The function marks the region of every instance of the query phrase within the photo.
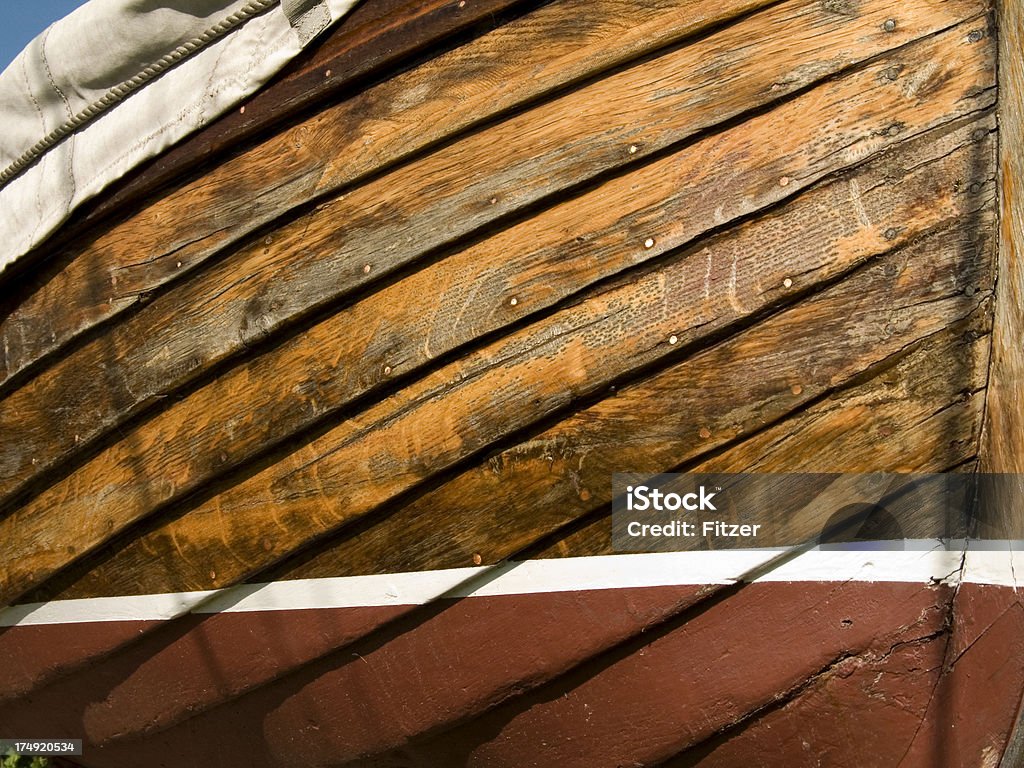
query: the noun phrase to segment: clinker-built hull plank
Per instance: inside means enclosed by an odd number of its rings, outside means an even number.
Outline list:
[[[751,66],[744,55],[731,64],[733,78],[749,67],[736,89],[722,87],[722,67],[702,70],[699,63],[721,45],[731,52],[759,30],[736,25],[709,39],[593,84],[467,138],[359,188],[289,224],[149,304],[126,321],[71,354],[5,399],[0,410],[0,430],[16,430],[21,439],[3,447],[0,493],[10,496],[35,476],[90,447],[91,441],[206,373],[213,366],[355,290],[368,288],[376,279],[495,220],[498,215],[546,196],[775,96],[770,86],[781,79],[794,88],[870,54],[853,27],[849,46],[842,35],[821,35],[812,25],[806,55],[818,62],[811,67],[765,50]],[[819,123],[802,134],[779,136],[778,156],[730,207],[704,222],[712,227],[778,199],[826,173],[912,134],[992,102],[992,47],[969,38],[965,25],[873,62],[857,76],[831,83],[787,105],[791,123],[802,124],[817,110],[835,109],[837,133],[801,147],[799,140],[831,126]],[[617,237],[638,254],[656,255],[673,241],[651,227],[640,193],[622,198]],[[757,152],[767,136],[749,130],[730,145],[728,131],[716,151]],[[665,92],[666,57],[675,58],[681,85]],[[876,53],[896,42],[870,25]],[[371,381],[383,379],[383,368],[403,372],[395,362],[383,359]],[[611,128],[607,114],[608,104],[619,105]],[[783,130],[768,117],[761,131]],[[665,180],[637,178],[662,190]],[[518,317],[534,308],[522,303],[514,311]],[[39,407],[42,402],[60,402],[58,409]],[[575,138],[567,149],[563,141],[567,132]],[[766,13],[801,10],[781,6]],[[646,124],[638,136],[635,121]]]
[[[237,156],[231,157],[84,244],[67,266],[22,303],[0,324],[0,336],[8,341],[2,383],[84,331],[137,304],[161,286],[180,277],[212,257],[240,246],[248,235],[301,205],[303,212],[312,200],[382,171],[432,145],[583,79],[749,10],[769,4],[769,0],[737,0],[726,5],[705,0],[662,0],[650,6],[611,0],[552,3],[519,20],[383,82],[282,131]],[[504,190],[495,183],[477,203],[504,192],[496,205],[479,205],[475,218],[480,224],[510,210],[515,188]],[[370,195],[377,203],[388,199],[387,185],[377,184]],[[334,210],[347,224],[362,217],[349,210]],[[585,44],[580,45],[580,20],[588,22]],[[962,7],[977,9],[977,3],[964,2]],[[965,16],[942,19],[946,25]],[[625,161],[620,146],[615,159]],[[912,39],[901,31],[898,40]]]
[[[889,260],[822,296],[772,318],[742,334],[588,408],[392,512],[369,530],[341,541],[277,577],[300,578],[466,566],[477,553],[484,562],[498,562],[572,522],[604,509],[612,501],[608,478],[614,471],[664,472],[678,467],[705,472],[781,471],[868,472],[915,460],[919,471],[941,472],[976,456],[979,400],[974,391],[985,383],[989,310],[953,295],[904,315],[902,330],[886,332],[892,305],[884,302],[866,312],[865,303],[876,303],[882,284],[892,291],[892,280],[871,273],[899,263]],[[852,339],[838,345],[828,333],[807,340],[800,329],[850,324],[850,316],[859,316]],[[973,313],[978,316],[897,364],[904,350]],[[928,239],[912,255],[918,263],[928,261],[940,239],[962,244],[971,234],[962,232]],[[850,383],[878,366],[883,369],[871,383],[850,390]],[[881,432],[886,436],[887,449],[855,448]],[[107,579],[126,566],[141,567],[140,556],[106,568]],[[100,593],[102,580],[67,596]],[[955,357],[963,366],[951,377],[947,361]],[[815,405],[816,400],[837,387],[839,392]],[[496,542],[492,532],[500,526],[502,539]],[[929,277],[919,276],[918,291]],[[938,298],[925,293],[922,303]]]
[[[237,109],[227,114],[148,164],[142,171],[97,201],[94,207],[74,221],[73,231],[80,231],[102,218],[122,216],[125,207],[136,203],[166,184],[180,184],[182,177],[201,163],[220,160],[221,155],[235,153],[246,140],[279,127],[290,117],[334,99],[349,97],[374,79],[393,76],[417,56],[429,57],[449,47],[462,36],[482,25],[494,28],[507,20],[504,16],[530,9],[536,3],[530,0],[474,0],[470,4],[445,0],[374,0],[357,4],[330,35],[304,59],[293,63],[268,86],[251,97]]]
[[[984,385],[989,338],[983,334],[987,315],[981,312],[971,325],[960,324],[934,335],[877,377],[848,391],[850,407],[828,401],[792,416],[772,430],[772,441],[755,437],[696,467],[697,471],[749,471],[752,452],[764,459],[756,469],[771,471],[873,471],[905,458],[899,450],[913,448],[921,471],[942,471],[976,456],[977,434],[964,441],[949,441],[950,434],[964,434],[981,421],[979,397],[960,402],[961,390]],[[415,637],[421,622],[431,626],[456,620],[452,617],[434,619],[435,611],[450,611],[437,605],[406,614],[402,632],[382,624],[361,641],[355,632],[320,629],[317,642],[304,642],[302,653],[292,644],[287,654],[228,654],[226,634],[216,623],[236,624],[238,619],[209,618],[205,645],[188,635],[165,646],[158,633],[147,644],[146,663],[126,674],[120,656],[104,669],[91,668],[71,684],[71,691],[104,690],[102,681],[113,674],[118,688],[93,710],[94,737],[129,741],[219,707],[234,709],[239,696],[283,678],[309,680],[386,639],[395,670],[415,656],[402,639],[408,631]],[[604,634],[591,634],[583,641],[521,660],[525,667],[512,668],[510,657],[492,678],[473,671],[471,681],[438,674],[449,682],[442,686],[433,681],[434,697],[406,696],[402,728],[408,736],[415,716],[419,731],[431,732],[503,698],[512,682],[519,689],[540,684],[632,636],[609,623]],[[455,502],[455,493],[427,495],[423,504],[411,506],[398,522],[415,521],[422,537],[435,530],[433,539],[420,539],[419,552],[436,557],[428,567],[451,566],[434,544],[450,534],[462,546],[479,546],[490,558],[495,555],[492,532],[499,524],[511,532],[505,547],[522,546],[521,521],[530,520],[521,503],[499,516],[484,506],[478,489],[461,486],[473,496]],[[412,535],[387,539],[399,526],[384,524],[372,539],[363,537],[347,542],[316,561],[277,576],[286,579],[330,577],[345,573],[394,572],[409,568],[397,552],[410,546]],[[644,627],[669,618],[707,596],[704,589],[675,593],[679,599],[646,601],[631,610]],[[562,557],[609,553],[610,536],[605,528],[588,536],[570,536],[552,548]],[[892,429],[892,448],[876,456],[859,456],[854,450],[866,435]],[[175,693],[148,702],[145,695],[178,668],[205,671],[177,681]],[[952,355],[962,355],[972,369],[957,379],[942,379],[935,374]],[[683,397],[670,402],[666,394],[669,382],[662,382],[660,418],[695,405]],[[553,509],[561,499],[543,496],[524,483],[521,496]],[[810,467],[794,463],[794,451],[824,451],[821,459]],[[812,360],[831,368],[834,360],[822,360],[816,350],[800,349],[797,355],[807,366]],[[785,428],[797,436],[783,448],[766,450]],[[216,682],[203,659],[216,646],[225,646],[217,655]],[[545,518],[535,520],[525,539],[544,536],[548,522]],[[809,540],[822,526],[818,525],[795,531]],[[833,445],[824,445],[821,436],[829,430],[839,437]],[[106,717],[117,726],[113,733],[97,726]],[[592,460],[588,452],[587,463],[608,470],[600,455]],[[432,628],[429,633],[440,646],[446,633]],[[527,479],[511,469],[502,473],[506,479]],[[517,502],[505,494],[493,504]],[[58,686],[50,696],[72,695]],[[632,444],[640,429],[624,434]],[[329,634],[337,644],[329,647],[322,642]],[[480,539],[466,542],[467,534]],[[382,738],[381,727],[372,736]]]
[[[633,469],[661,470],[694,459],[796,409],[949,324],[984,306],[990,252],[982,242],[979,252],[965,258],[974,234],[939,231],[825,292],[645,382],[622,390],[521,446],[514,447],[381,521],[366,533],[283,575],[286,579],[467,565],[475,552],[490,562],[505,559],[574,518],[607,504],[605,477],[619,460]],[[805,234],[826,251],[830,235],[837,244],[856,242],[844,228],[813,212],[820,210],[851,211],[834,197],[858,189],[866,213],[890,198],[888,190],[874,197],[886,171],[870,166],[861,174],[813,191],[778,212],[708,244],[711,253],[750,253],[752,244],[776,242],[778,248],[802,250],[801,242],[786,243],[766,234],[790,229],[795,218],[819,222],[820,230],[809,224]],[[151,562],[169,534],[159,532],[131,545],[107,563],[91,567],[88,577],[59,596],[65,598],[142,591],[160,592],[175,588]],[[919,143],[940,159],[916,169],[916,184],[896,184],[896,188],[951,190],[958,180],[971,179],[964,159],[977,152],[992,158],[987,132],[980,148],[971,143],[979,124],[965,124],[942,140]],[[963,329],[932,354],[939,368],[946,357],[964,360],[964,376],[944,379],[950,391],[925,391],[915,408],[931,414],[960,394],[978,387],[979,354],[987,347],[983,312],[973,345],[962,346]],[[919,455],[921,466],[935,470],[967,460],[975,449],[969,439],[955,442],[955,456],[945,431],[931,436],[931,430],[912,439],[935,450],[932,456]],[[885,425],[898,452],[911,441],[917,410],[905,407],[897,410],[912,420]],[[849,335],[852,345],[836,345],[829,333],[806,335],[803,329],[847,325],[851,316],[861,318]],[[819,469],[844,467],[842,447],[824,454]],[[985,195],[958,195],[949,202],[968,209],[985,204]],[[238,670],[229,677],[240,689],[259,681]],[[186,704],[193,711],[212,690],[202,686]],[[776,452],[769,463],[775,469],[795,468]],[[910,168],[922,161],[918,150],[899,160]],[[802,433],[801,424],[784,422],[775,431]],[[915,358],[910,371],[932,371]],[[945,262],[928,259],[935,249],[945,253]],[[774,258],[766,246],[756,254],[759,260]],[[499,543],[491,535],[498,525],[506,533]],[[894,397],[891,385],[879,385],[883,394]],[[690,442],[667,437],[690,433]],[[865,463],[856,469],[877,469],[880,465]],[[877,295],[892,297],[884,303],[873,300]],[[40,680],[54,670],[39,669]],[[973,298],[960,292],[969,285]],[[741,402],[756,404],[738,411]]]
[[[462,318],[466,314],[480,325],[487,331],[539,307],[548,306],[583,283],[594,281],[683,244],[717,222],[732,219],[787,196],[827,174],[863,159],[871,150],[899,144],[895,136],[865,121],[882,109],[886,112],[885,124],[899,120],[901,135],[912,136],[990,104],[987,82],[989,57],[984,48],[968,41],[962,27],[918,44],[915,52],[929,61],[939,57],[949,63],[942,73],[929,63],[930,76],[942,79],[926,96],[919,77],[910,97],[883,74],[893,63],[884,58],[722,134],[710,136],[684,151],[681,158],[670,156],[609,182],[579,198],[561,204],[542,215],[473,246],[493,255],[484,260],[471,250],[476,282],[455,293],[451,305],[443,300],[438,322],[456,324],[455,332],[448,337],[431,323],[419,333],[408,333],[430,314],[416,305],[416,299],[433,301],[467,279],[458,255],[396,285],[397,296],[408,296],[409,315],[393,308],[397,298],[374,296],[340,314],[350,331],[368,335],[355,340],[352,358],[339,357],[325,368],[317,340],[337,338],[338,328],[329,320],[322,336],[314,329],[291,346],[310,350],[297,360],[288,356],[288,345],[208,385],[195,394],[193,417],[187,420],[173,413],[141,437],[130,435],[94,461],[0,523],[20,528],[19,539],[38,549],[31,563],[8,562],[0,574],[1,591],[10,599],[153,509],[153,505],[190,488],[188,477],[230,463],[226,450],[208,437],[189,438],[194,425],[205,425],[211,414],[224,415],[225,403],[235,402],[246,418],[258,412],[253,400],[265,387],[254,386],[253,373],[267,383],[268,409],[280,401],[295,403],[295,391],[308,394],[295,419],[293,430],[312,421],[321,412],[351,401],[352,396],[395,377],[481,332]],[[604,331],[588,330],[596,346],[595,368],[577,367],[577,395],[595,391],[672,350],[671,337],[684,344],[699,339],[800,289],[782,289],[783,281],[809,269],[798,254],[789,253],[791,260],[764,266],[751,261],[749,274],[733,276],[734,264],[719,264],[711,275],[702,263],[700,269],[682,268],[678,287],[660,285],[661,277],[642,277],[641,288],[622,286],[608,294],[628,315],[621,330],[617,320],[599,310],[588,321],[587,313],[571,306],[497,344],[473,354],[479,362],[505,348],[513,355],[517,337],[528,348],[541,342],[553,348],[562,342],[554,338],[602,317]],[[510,237],[541,245],[541,256],[551,264],[565,258],[561,242],[578,237],[594,248],[601,244],[603,257],[597,264],[589,251],[580,250],[576,259],[549,271],[542,280],[525,265],[506,273],[508,247],[501,238]],[[49,548],[49,557],[43,557],[44,511],[57,499],[74,515],[77,497],[82,513],[77,544]],[[372,411],[381,418],[400,401],[458,381],[450,378],[459,368],[459,377],[473,377],[467,363],[457,362],[440,369]],[[280,436],[282,423],[256,418],[252,443],[235,434],[238,421],[226,421],[226,429],[242,459],[267,443],[267,434],[256,431],[265,423]],[[196,303],[196,310],[172,318],[156,316],[153,320],[183,324],[201,318],[220,317],[212,308],[230,312],[231,300]],[[126,468],[144,483],[149,476],[163,477],[163,483],[135,488],[128,482],[129,498],[114,505],[108,496],[119,491],[110,474],[123,474]],[[659,296],[702,297],[708,290],[704,315],[694,327],[693,307],[675,312],[661,307]],[[868,220],[861,235],[879,248],[902,231],[915,232],[914,226],[877,226]],[[707,157],[733,155],[751,163],[746,174],[730,170],[726,179],[706,164]],[[564,402],[563,390],[555,390],[547,405],[526,403],[519,429]],[[832,116],[797,136],[783,128],[809,109]],[[600,342],[600,333],[622,335],[629,326],[635,328],[637,349]],[[354,366],[355,388],[334,389],[333,368]],[[506,290],[490,307],[480,303],[478,294],[493,288],[501,278]],[[696,208],[692,192],[704,189],[707,220],[689,218]],[[826,280],[852,264],[824,264],[815,280]],[[646,290],[656,292],[646,302],[646,318],[628,304]],[[409,291],[409,283],[441,277],[431,292]],[[156,452],[163,443],[169,443],[170,467],[183,465],[184,472],[167,475],[168,461]],[[281,376],[284,370],[304,371],[312,364],[314,376],[296,381]],[[732,183],[736,197],[729,209],[716,198]],[[133,466],[133,456],[142,454],[161,468]],[[268,550],[262,541],[263,552],[284,553],[272,540]],[[387,317],[397,317],[396,332],[388,332]],[[100,498],[106,501],[102,515],[92,513]],[[564,361],[549,357],[561,376]],[[491,385],[467,380],[459,388]],[[496,263],[500,265],[480,273],[480,264]],[[620,207],[608,210],[607,199],[617,199]],[[737,285],[736,279],[751,281],[749,290]],[[468,450],[480,450],[496,434]],[[531,399],[522,387],[514,397]],[[529,377],[537,381],[542,374],[532,369]],[[483,374],[491,364],[476,363]],[[197,450],[204,439],[211,448]],[[360,308],[367,320],[357,322]],[[176,430],[182,433],[179,440],[170,437]],[[459,307],[454,318],[448,306]],[[745,290],[756,295],[740,299]],[[596,296],[590,303],[610,300]],[[443,408],[455,407],[445,398]],[[764,292],[761,285],[778,286]],[[377,504],[388,496],[377,494]],[[973,189],[980,195],[980,181]],[[180,409],[187,412],[189,400]],[[857,260],[857,252],[846,254]]]

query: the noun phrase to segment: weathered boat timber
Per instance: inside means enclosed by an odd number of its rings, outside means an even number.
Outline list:
[[[155,766],[1019,766],[1024,614],[1017,587],[1021,457],[1022,306],[1024,13],[1013,0],[644,0],[365,0],[254,96],[118,181],[0,273],[0,721],[0,737],[82,738],[87,768]],[[1001,477],[996,512],[962,538],[923,550],[713,548],[695,543],[676,552],[624,553],[612,540],[613,473],[903,473]],[[813,544],[822,520],[794,511],[786,535]]]

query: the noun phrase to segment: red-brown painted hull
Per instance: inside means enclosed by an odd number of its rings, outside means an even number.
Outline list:
[[[702,587],[689,586],[472,597],[434,605],[211,614],[175,620],[99,664],[44,687],[0,709],[4,730],[21,735],[85,737],[84,766],[190,765],[247,766],[410,766],[585,766],[652,765],[775,766],[816,765],[995,766],[1011,729],[1024,681],[1024,610],[1013,588],[964,583],[954,595],[954,586],[872,582],[759,582],[728,590],[729,600],[699,599]],[[82,649],[139,632],[134,621],[12,627],[0,634],[0,648],[17,665],[44,657],[71,663]]]

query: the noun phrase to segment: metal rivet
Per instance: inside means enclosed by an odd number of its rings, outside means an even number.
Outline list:
[[[670,336],[668,341],[670,345],[676,345],[678,341],[678,337],[675,335],[671,335],[673,336]]]
[[[987,137],[988,133],[987,129],[981,128],[977,128],[972,133],[972,138],[976,141],[982,141]]]
[[[649,249],[653,247],[655,243],[654,239],[650,238],[647,238],[644,242],[644,247]]]
[[[460,0],[459,4],[459,8],[464,8],[466,4],[465,0]]]
[[[982,186],[979,182],[975,182],[970,185],[969,190],[971,193],[976,194],[982,190]]]
[[[711,437],[711,433],[709,429],[705,427],[703,427],[699,430],[699,434],[702,439],[707,439]]]
[[[244,114],[245,112],[245,107],[244,105],[240,107],[240,114]]]
[[[176,267],[179,268],[182,266],[182,262],[178,261],[177,263],[176,261]]]
[[[801,385],[797,384],[793,384],[790,388],[793,395],[800,395],[803,390]]]
[[[630,145],[628,150],[630,154],[634,154],[638,151],[638,147],[634,144],[635,145]]]
[[[972,30],[968,35],[968,41],[972,43],[978,42],[984,38],[985,33],[981,30]]]
[[[512,297],[509,301],[510,306],[515,306],[518,304],[518,300],[516,297]]]
[[[884,233],[884,238],[888,240],[892,240],[896,238],[898,233],[895,228],[888,228]]]
[[[588,489],[584,488],[579,493],[579,497],[583,502],[590,501],[591,495]]]
[[[325,77],[330,77],[332,73],[332,70],[328,69],[325,72]]]
[[[385,375],[389,375],[392,371],[392,370],[391,366],[384,366],[383,371]]]
[[[783,282],[783,284],[785,288],[789,288],[793,285],[793,281],[789,278],[785,278]]]
[[[371,270],[371,265],[369,264],[365,264],[362,269],[363,273],[365,274],[369,274]]]
[[[482,556],[478,553],[474,553],[472,556],[472,562],[476,565],[480,565],[482,562]]]
[[[779,179],[779,185],[783,187],[787,186],[790,182],[790,181],[789,177],[784,176]]]
[[[490,198],[489,202],[491,205],[495,205],[497,202],[497,198],[495,197],[491,197],[493,198]]]
[[[967,286],[964,290],[965,295],[969,297],[973,296],[976,291],[976,289],[972,286]]]
[[[895,31],[897,25],[895,19],[887,19],[882,26],[883,30],[887,32],[891,32]]]
[[[900,130],[899,125],[893,123],[887,130],[887,134],[890,136],[895,136],[899,134]]]
[[[212,571],[209,571],[209,577],[212,581],[216,579],[216,573],[214,570],[210,570]]]
[[[891,81],[897,80],[899,76],[899,67],[891,67],[887,69],[886,68],[885,73],[886,77]]]

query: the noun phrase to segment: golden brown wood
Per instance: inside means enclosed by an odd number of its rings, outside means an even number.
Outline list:
[[[438,142],[573,83],[766,3],[771,0],[659,0],[641,5],[620,0],[571,0],[555,3],[352,97],[212,168],[85,245],[70,263],[17,307],[0,327],[6,350],[0,384],[85,331],[146,299],[156,288],[180,278],[211,257],[243,242],[245,237],[295,208],[384,170]],[[497,204],[481,211],[487,219],[510,209],[505,193]],[[501,193],[510,180],[492,182],[486,197]],[[390,197],[379,189],[372,196],[377,203]],[[978,3],[960,1],[961,8],[978,9]],[[345,212],[348,221],[359,216]]]
[[[1022,474],[1024,470],[1024,400],[1020,397],[1024,384],[1024,349],[1021,342],[1024,337],[1024,56],[1024,12],[1018,2],[999,2],[999,47],[1000,209],[1000,239],[998,291],[993,339],[992,371],[987,406],[985,450],[982,465],[982,471]],[[1023,532],[1017,521],[1006,521],[1019,534]],[[1007,506],[1019,508],[1019,504],[1007,499]]]
[[[551,209],[551,229],[539,239],[543,246],[545,237],[550,241],[548,258],[558,256],[567,267],[558,245],[576,234],[589,249],[599,248],[610,256],[616,252],[619,266],[613,261],[595,274],[593,265],[586,268],[587,279],[591,280],[627,265],[631,261],[653,256],[685,241],[700,231],[700,226],[694,231],[692,219],[678,219],[683,210],[694,211],[693,197],[678,196],[682,184],[706,185],[708,201],[714,201],[714,209],[708,208],[709,219],[704,226],[720,221],[727,221],[764,203],[769,203],[795,191],[819,177],[863,156],[872,147],[880,147],[896,143],[899,139],[884,132],[880,137],[872,126],[864,126],[859,107],[866,114],[876,114],[879,109],[887,111],[889,119],[899,119],[903,127],[901,135],[911,135],[986,102],[986,95],[978,92],[977,77],[985,78],[984,66],[976,71],[965,63],[973,61],[970,53],[981,49],[963,47],[968,54],[967,62],[960,62],[950,56],[952,70],[942,87],[931,95],[931,100],[907,100],[903,91],[879,74],[892,65],[889,59],[874,63],[871,68],[825,86],[823,92],[813,92],[802,98],[720,136],[710,137],[688,151],[693,163],[692,170],[670,158],[641,169],[632,176],[609,182],[603,187],[573,203],[565,203],[577,213],[568,213],[562,208]],[[95,480],[81,487],[73,477],[62,487],[55,488],[36,509],[44,509],[54,498],[69,501],[74,495],[80,508],[91,510],[102,502],[104,515],[87,515],[89,522],[80,540],[82,546],[69,554],[74,557],[108,536],[111,532],[150,508],[153,504],[174,494],[180,484],[187,484],[196,467],[202,467],[209,453],[203,453],[190,472],[165,477],[167,484],[162,488],[152,483],[138,495],[143,508],[130,506],[121,513],[122,505],[114,502],[112,495],[118,492],[118,483],[113,483],[106,473],[111,465],[118,467],[131,462],[132,455],[148,453],[142,448],[157,445],[169,439],[171,433],[161,426],[142,440],[128,438],[122,445],[120,457],[93,473]],[[523,293],[516,292],[517,302],[514,313],[510,303],[502,309],[513,317],[539,306],[543,306],[564,295],[570,285],[579,284],[581,274],[569,272],[563,277],[547,269],[542,277],[524,269],[522,276],[500,272],[501,280],[526,279]],[[409,351],[391,354],[385,348],[383,357],[375,360],[359,342],[357,360],[365,360],[369,365],[360,376],[373,383],[404,371],[400,366],[422,346],[428,360],[432,352],[426,347],[435,343],[431,337],[438,334],[431,327],[426,340],[416,335],[411,337]],[[717,196],[727,189],[715,184],[715,171],[706,167],[706,158],[710,155],[724,156],[731,154],[739,157],[764,158],[754,163],[754,176],[731,179],[736,191],[732,205],[719,205]],[[778,127],[790,124],[812,104],[819,104],[823,101],[837,105],[836,122],[822,125],[822,135],[805,144],[811,134],[798,135]],[[244,389],[249,395],[260,390],[247,377],[251,371],[247,369],[238,379],[224,378],[235,383],[219,390],[220,394],[235,392],[229,399],[240,403],[238,393]],[[951,46],[955,53],[961,47],[954,31],[946,36],[922,43],[920,51],[930,58],[938,54],[934,47]],[[221,314],[213,311],[223,299],[219,297],[212,301],[196,301],[195,313],[186,317],[209,320],[219,318]],[[462,283],[464,272],[459,268],[445,277],[438,288],[419,296],[437,304],[436,294],[454,284],[451,280],[457,277]],[[205,424],[211,413],[217,413],[223,400],[218,397],[196,412],[197,425]],[[34,513],[27,510],[10,518],[10,524],[20,524],[22,532],[36,530],[28,523]],[[183,440],[174,443],[179,454],[191,453],[194,445],[189,442],[190,423],[186,420]],[[389,299],[376,305],[367,318],[386,318],[395,299]],[[469,319],[496,327],[494,319],[486,320],[490,310],[485,306],[476,309]],[[397,288],[398,303],[408,296],[417,297],[417,291],[410,292],[408,281]],[[301,394],[308,395],[314,403],[305,405],[310,411],[305,418],[317,414],[316,393],[300,389]],[[462,336],[445,341],[443,336],[437,342],[442,349],[448,349],[466,337],[463,329]],[[279,370],[265,369],[261,377],[270,384],[281,375]],[[593,264],[593,249],[585,252],[580,245],[580,263]],[[508,270],[508,247],[494,251],[503,263],[502,268]],[[355,323],[349,322],[346,328],[364,331],[374,327],[364,321]],[[416,315],[423,310],[415,310],[396,327],[401,328],[408,322],[415,324]],[[881,233],[875,228],[870,235],[880,241],[891,227],[881,227]],[[188,339],[183,327],[181,337],[183,343],[195,339],[195,328],[188,329]],[[607,202],[608,197],[622,201],[619,208],[609,210]],[[322,374],[311,377],[316,387],[327,385]],[[392,334],[378,338],[377,343],[396,344]],[[975,94],[977,101],[959,99],[964,91]],[[247,411],[255,412],[255,405],[249,400],[241,403]],[[486,285],[503,287],[492,278],[481,281]],[[164,315],[157,314],[151,322],[171,321]],[[652,245],[647,248],[645,234],[653,232]],[[516,231],[519,242],[535,242]],[[152,477],[158,476],[150,466],[142,475]],[[756,190],[753,200],[743,194],[746,189]],[[677,202],[659,207],[666,196]],[[242,452],[254,450],[255,442],[242,447]],[[294,397],[294,381],[292,387],[282,398]],[[466,301],[457,298],[453,306],[466,306]],[[228,420],[226,428],[229,434],[235,425]],[[456,311],[455,324],[464,318]],[[69,552],[59,554],[59,559],[68,558]],[[984,65],[984,52],[981,61],[973,63]],[[786,185],[779,182],[782,177],[786,177]],[[174,425],[171,430],[179,430],[181,425]],[[595,237],[594,225],[601,237]],[[959,82],[960,75],[968,82]],[[207,339],[201,338],[196,343],[203,343]],[[31,401],[25,405],[31,411]],[[855,145],[853,150],[843,148]],[[145,376],[153,375],[146,370]]]
[[[943,471],[977,454],[981,394],[976,391],[984,382],[990,309],[982,292],[970,297],[932,282],[940,270],[963,277],[965,268],[990,292],[991,266],[968,267],[962,249],[969,248],[973,234],[962,227],[952,233],[942,230],[864,269],[850,280],[660,374],[621,391],[527,441],[505,451],[398,510],[368,530],[291,569],[286,579],[466,566],[475,552],[486,562],[498,562],[538,538],[610,504],[612,472],[711,471]],[[970,324],[944,336],[941,329],[974,313]],[[944,341],[924,344],[926,351],[907,354],[932,336]],[[949,360],[961,360],[963,368],[951,372]],[[849,387],[869,374],[869,385]],[[725,449],[723,455],[701,460],[709,453]],[[898,277],[885,275],[894,267],[901,270]],[[889,332],[893,313],[900,316]],[[565,554],[587,554],[571,548]]]
[[[787,41],[783,52],[770,47],[750,59],[763,23],[740,25],[713,37],[715,42],[690,46],[546,104],[398,170],[273,233],[209,273],[165,296],[64,360],[0,404],[0,431],[15,430],[20,439],[0,447],[0,494],[10,494],[35,475],[87,447],[93,439],[202,374],[209,367],[297,319],[423,254],[494,220],[499,215],[631,158],[630,147],[638,146],[637,156],[778,95],[770,89],[782,79],[791,89],[898,42],[874,24],[889,11],[876,8],[867,16],[853,18],[826,13],[825,26],[807,24],[806,51],[798,48],[799,35]],[[846,147],[847,158],[864,151],[908,133],[898,123],[896,108],[928,109],[927,87],[948,68],[970,93],[961,109],[983,105],[991,96],[980,92],[990,75],[986,47],[951,43],[944,66],[935,71],[923,62],[939,53],[922,49],[919,78],[881,79],[878,88],[893,98],[878,107],[892,110],[882,125],[861,125],[857,146]],[[709,54],[721,48],[726,61],[709,70],[700,67]],[[914,66],[902,50],[888,60],[887,69]],[[914,27],[945,24],[951,19],[930,13]],[[676,66],[679,86],[668,93],[663,85]],[[795,185],[805,180],[802,167],[779,170],[791,174]],[[723,71],[731,62],[731,89],[722,88]],[[570,146],[563,143],[567,131],[577,138]],[[636,124],[644,124],[643,136],[636,135]],[[617,117],[609,127],[610,106]],[[495,158],[495,145],[505,150]]]
[[[665,268],[574,306],[427,377],[243,484],[134,543],[86,580],[100,594],[199,588],[212,572],[224,574],[223,562],[195,568],[188,580],[165,581],[230,542],[232,563],[270,562],[297,544],[296,538],[280,539],[286,526],[301,538],[314,525],[335,526],[362,509],[367,511],[485,444],[487,429],[510,430],[561,405],[570,392],[597,391],[647,360],[671,357],[687,341],[680,318],[698,326],[698,337],[729,316],[750,317],[762,308],[794,297],[895,246],[912,242],[932,229],[991,213],[992,183],[975,195],[956,187],[991,170],[991,117],[928,135],[849,178],[811,191],[781,210],[692,249]],[[646,455],[659,467],[661,451],[704,450],[734,436],[721,424],[694,425],[688,438],[664,423],[661,400],[646,389],[630,418],[631,401],[619,395],[570,419],[564,435],[507,450],[510,457],[539,452],[543,471],[537,481],[556,490],[575,489],[576,504],[601,498],[596,490],[547,466],[565,450],[578,458],[599,441],[616,448],[627,465]],[[905,334],[939,329],[979,302],[984,281],[971,286],[972,298],[960,294],[929,306],[903,309],[879,287],[856,289],[856,304],[872,315],[864,339],[874,355],[901,349]],[[821,382],[766,376],[761,390],[716,394],[715,387],[735,387],[733,376],[687,384],[680,377],[663,386],[664,397],[677,397],[679,389],[706,393],[735,419],[749,412],[743,433],[772,416],[768,402],[782,394],[779,408],[808,400],[834,384],[823,371]],[[813,336],[831,359],[848,353],[832,339],[847,336],[851,296],[840,292],[847,304],[829,314],[816,302],[789,311],[789,331],[802,346]],[[573,505],[530,494],[533,486],[524,476],[501,473],[502,459],[481,473],[493,482],[471,494],[453,482],[450,499],[484,505],[515,492],[537,514],[566,515]],[[415,567],[439,567],[428,547],[412,547],[406,536],[459,543],[447,526],[458,526],[458,515],[439,523],[432,515],[402,513],[403,524],[381,523],[379,538],[407,558],[427,557]],[[927,290],[946,291],[951,283],[941,270],[961,270],[958,281],[989,263],[982,255],[971,264],[951,263],[958,250],[930,267],[922,255],[941,238],[931,237],[916,251]],[[654,429],[662,443],[639,440],[620,445],[633,420]],[[806,359],[775,349],[751,350],[747,356],[771,354],[778,365],[806,365]],[[397,563],[372,556],[348,558],[353,569],[395,567]],[[851,377],[866,363],[854,356],[842,376]],[[81,517],[85,532],[104,519]],[[502,527],[513,549],[524,542]],[[245,551],[245,539],[258,543],[259,552]],[[600,343],[613,328],[617,343]],[[732,366],[748,364],[732,351]],[[890,243],[883,234],[900,224]],[[700,428],[708,429],[713,441],[700,438]],[[163,556],[160,568],[143,564]],[[35,525],[26,519],[20,530],[29,531]],[[882,270],[880,279],[900,283]],[[562,344],[561,354],[543,353]],[[799,398],[789,388],[799,385]]]

